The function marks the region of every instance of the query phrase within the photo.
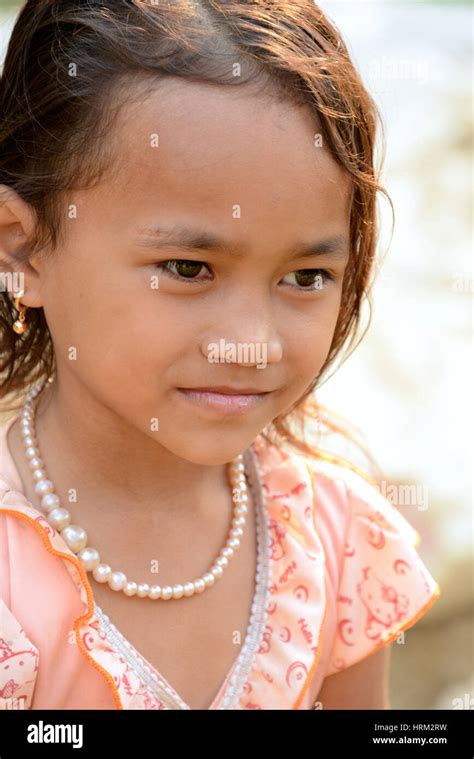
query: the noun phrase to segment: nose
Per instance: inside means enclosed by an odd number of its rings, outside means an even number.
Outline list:
[[[201,342],[201,352],[210,363],[235,363],[241,365],[262,368],[268,364],[272,364],[280,362],[283,356],[283,348],[282,341],[275,328],[271,304],[267,302],[258,302],[256,298],[240,300],[237,307],[233,307],[232,303],[228,303],[228,307],[219,325],[206,332]]]

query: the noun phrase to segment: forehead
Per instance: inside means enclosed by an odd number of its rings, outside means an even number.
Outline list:
[[[217,226],[241,220],[240,230],[266,230],[267,236],[273,227],[277,236],[287,230],[293,236],[297,228],[313,233],[322,225],[327,232],[340,228],[349,221],[352,184],[347,174],[336,162],[325,145],[320,143],[321,128],[310,105],[297,105],[270,94],[254,94],[250,88],[208,85],[168,77],[140,102],[124,106],[114,128],[114,178],[107,192],[106,202],[127,208],[127,219],[146,224],[161,217],[204,219]]]

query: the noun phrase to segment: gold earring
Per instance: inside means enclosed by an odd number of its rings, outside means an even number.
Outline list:
[[[20,335],[24,334],[27,330],[28,326],[25,322],[25,314],[28,307],[21,305],[20,300],[24,295],[24,290],[19,290],[14,298],[14,304],[15,308],[19,313],[18,318],[14,323],[12,327],[15,332]]]

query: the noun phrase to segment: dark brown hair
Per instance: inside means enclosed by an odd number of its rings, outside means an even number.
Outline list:
[[[66,199],[72,189],[91,187],[113,163],[113,150],[108,139],[120,108],[134,97],[140,98],[162,77],[173,76],[192,81],[234,86],[253,83],[278,92],[284,97],[311,105],[327,148],[352,179],[353,192],[350,225],[351,255],[344,277],[341,306],[329,354],[318,376],[302,398],[263,432],[265,436],[295,445],[303,452],[324,456],[322,449],[304,441],[305,419],[318,417],[321,431],[338,432],[355,440],[349,428],[315,400],[314,392],[345,348],[344,361],[366,333],[360,334],[364,301],[368,303],[374,268],[377,238],[376,197],[379,191],[388,197],[380,184],[374,158],[377,124],[382,127],[376,105],[364,87],[338,30],[312,0],[277,1],[177,0],[27,0],[19,14],[9,42],[0,84],[0,182],[15,191],[33,209],[37,223],[35,235],[18,255],[16,268],[40,250],[44,256],[60,248],[64,230]],[[9,292],[0,293],[0,391],[5,403],[7,396],[20,403],[31,384],[55,372],[54,348],[42,308],[28,308],[29,331],[20,337],[11,328],[17,315]],[[241,64],[239,75],[235,77],[235,62]]]

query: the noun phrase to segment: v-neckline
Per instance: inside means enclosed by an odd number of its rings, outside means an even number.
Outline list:
[[[267,611],[270,591],[270,539],[267,506],[256,454],[251,445],[244,453],[245,467],[248,478],[255,510],[257,541],[257,553],[255,587],[244,643],[234,660],[211,703],[203,710],[233,709],[239,702],[245,682],[255,665],[256,656],[262,642],[268,615]],[[148,692],[165,704],[165,709],[176,709],[193,710],[171,684],[122,633],[94,601],[95,614],[104,633],[114,648],[124,656],[128,664],[137,675],[141,683],[147,688]]]

